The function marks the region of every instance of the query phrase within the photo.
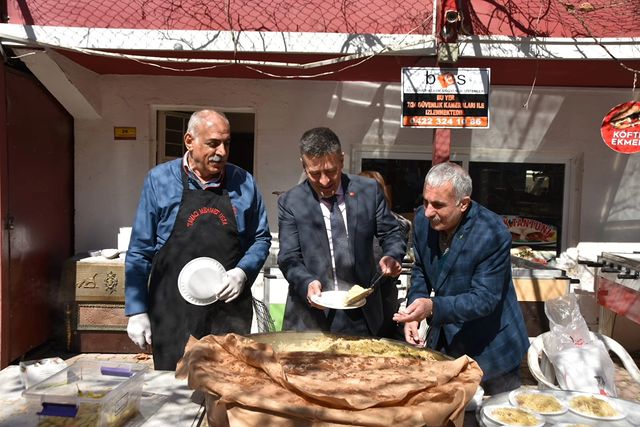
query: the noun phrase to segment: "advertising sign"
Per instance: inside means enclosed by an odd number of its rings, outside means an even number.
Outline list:
[[[640,152],[640,102],[631,101],[626,103],[621,104],[611,109],[604,119],[601,126],[601,135],[606,145],[613,150],[620,153],[629,154]]]
[[[513,244],[540,245],[555,245],[557,241],[557,230],[554,226],[529,218],[517,216],[503,215],[503,221],[511,233]]]
[[[401,83],[402,87],[402,127],[447,128],[489,128],[489,96],[490,70],[486,68],[422,68],[411,67],[402,69]]]

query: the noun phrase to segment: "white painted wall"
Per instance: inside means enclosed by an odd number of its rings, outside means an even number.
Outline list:
[[[212,107],[227,110],[253,111],[256,115],[256,147],[254,172],[266,201],[272,232],[277,232],[277,198],[272,192],[285,190],[297,183],[301,173],[297,143],[299,136],[310,127],[330,126],[342,140],[348,169],[353,149],[366,145],[388,150],[399,146],[420,152],[430,151],[432,131],[425,129],[400,129],[400,85],[380,83],[213,79],[193,77],[99,76],[62,59],[59,64],[101,116],[98,120],[75,119],[76,215],[76,252],[97,248],[115,247],[119,227],[131,225],[144,176],[153,163],[155,140],[155,110],[159,108],[185,108]],[[468,154],[471,159],[529,159],[533,156],[570,159],[574,171],[568,192],[574,204],[570,210],[570,247],[580,241],[640,241],[640,155],[622,155],[610,150],[601,140],[599,130],[602,119],[613,106],[630,100],[630,90],[535,88],[527,109],[522,108],[531,88],[493,86],[490,99],[491,125],[490,130],[452,130],[452,153]],[[114,141],[113,126],[133,126],[137,128],[137,141]]]

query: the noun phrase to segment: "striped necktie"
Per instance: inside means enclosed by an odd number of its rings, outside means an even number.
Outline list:
[[[337,197],[335,195],[325,200],[331,202],[330,213],[331,211],[330,219],[332,240],[333,244],[333,253],[335,264],[336,282],[343,282],[354,283],[354,259],[353,254],[349,247],[349,241],[343,217],[338,204]]]

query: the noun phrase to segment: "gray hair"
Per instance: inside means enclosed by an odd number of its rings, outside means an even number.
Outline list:
[[[452,183],[456,198],[456,202],[460,202],[464,197],[471,196],[472,190],[472,182],[471,178],[465,170],[460,166],[451,162],[445,162],[435,165],[430,169],[425,178],[425,185],[432,187],[438,187],[448,182]]]
[[[218,116],[221,118],[229,125],[229,121],[225,114],[216,110],[205,109],[194,112],[190,117],[187,128],[187,133],[191,133],[190,134],[195,137],[197,135],[197,131],[205,118],[213,114]]]
[[[300,139],[300,149],[301,155],[305,155],[314,158],[323,156],[329,154],[338,153],[342,152],[339,138],[331,129],[324,127],[316,127],[305,132]]]

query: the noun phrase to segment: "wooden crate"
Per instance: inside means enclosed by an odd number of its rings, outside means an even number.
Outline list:
[[[535,278],[514,278],[513,281],[518,301],[539,301],[543,302],[552,299],[565,295],[569,292],[570,280],[567,278]]]
[[[78,352],[83,353],[118,353],[135,354],[143,352],[140,348],[131,341],[126,332],[104,331],[88,331],[77,331],[74,340],[74,345]]]
[[[75,300],[85,302],[93,301],[102,302],[124,302],[124,288],[125,284],[124,263],[122,259],[109,260],[97,258],[85,258],[76,262],[75,289]]]
[[[79,352],[104,353],[137,353],[141,351],[139,347],[132,342],[126,332],[128,319],[124,314],[124,304],[90,303],[76,303],[74,338],[75,347]]]
[[[124,304],[84,303],[78,303],[76,315],[76,330],[83,330],[112,331],[126,331],[128,319],[124,313]]]

